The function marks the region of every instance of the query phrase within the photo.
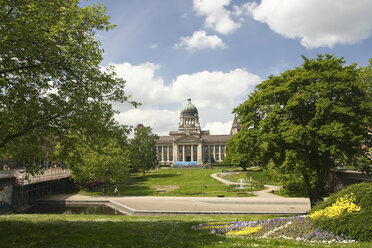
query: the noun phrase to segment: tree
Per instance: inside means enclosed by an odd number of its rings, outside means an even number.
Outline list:
[[[248,167],[255,165],[259,160],[260,162],[258,151],[259,153],[259,149],[255,149],[256,141],[256,137],[252,135],[250,136],[246,136],[247,132],[238,132],[229,140],[226,151],[226,156],[223,161],[236,167],[242,167],[245,172]],[[244,140],[244,142],[240,141]]]
[[[131,162],[133,167],[143,171],[143,176],[145,176],[145,172],[150,169],[153,169],[158,163],[155,144],[159,137],[155,134],[153,134],[150,127],[142,127],[137,129],[133,138],[130,143],[131,149]]]
[[[60,141],[67,134],[73,132],[79,135],[83,134],[88,137],[97,130],[95,123],[96,118],[112,122],[114,113],[110,102],[115,101],[123,102],[128,100],[124,93],[125,81],[115,76],[114,68],[110,67],[104,70],[98,65],[102,60],[102,50],[99,42],[94,39],[96,30],[108,30],[114,27],[109,21],[105,8],[101,5],[96,5],[84,7],[79,7],[79,0],[2,0],[0,4],[0,140],[0,154],[10,154],[14,157],[18,158],[27,153],[23,158],[30,166],[40,155],[38,150],[43,144],[43,138],[52,134]]]
[[[103,190],[103,194],[106,195],[106,187],[108,183],[111,184],[122,182],[128,179],[130,159],[130,152],[127,141],[127,129],[111,129],[110,132],[103,134],[95,135],[93,139],[82,136],[70,135],[69,144],[63,143],[58,147],[58,157],[63,159],[63,163],[68,167],[75,182],[82,184],[89,183],[99,179],[104,185]]]
[[[282,170],[300,174],[305,182],[308,196],[312,206],[323,199],[328,174],[331,169],[339,165],[349,164],[353,159],[362,157],[366,154],[362,147],[365,142],[370,143],[371,138],[366,127],[371,125],[371,100],[366,92],[367,84],[360,78],[360,71],[355,64],[346,66],[344,59],[328,55],[320,55],[315,59],[309,59],[303,56],[304,62],[302,66],[285,72],[278,76],[271,76],[260,84],[256,88],[246,101],[234,110],[243,125],[239,141],[240,145],[247,140],[255,140],[254,148],[255,152],[250,155],[252,160],[257,160],[256,154],[260,154],[261,159],[269,160]]]

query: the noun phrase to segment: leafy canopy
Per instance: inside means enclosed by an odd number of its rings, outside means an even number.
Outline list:
[[[99,65],[102,59],[103,51],[100,47],[100,43],[94,38],[97,30],[108,30],[114,27],[109,21],[105,8],[101,5],[79,7],[79,0],[2,0],[0,4],[0,90],[0,154],[10,154],[15,158],[20,158],[31,165],[35,158],[42,156],[40,147],[44,142],[44,137],[53,134],[59,142],[68,132],[88,137],[92,134],[116,125],[113,119],[114,112],[111,106],[110,102],[116,101],[123,102],[128,100],[124,93],[125,81],[115,76],[114,68],[110,67],[103,70]],[[101,120],[102,125],[95,125],[96,119]]]
[[[141,127],[136,129],[134,138],[130,141],[131,157],[131,161],[132,165],[135,169],[142,170],[144,175],[147,170],[155,168],[158,163],[156,149],[155,145],[159,137],[155,134],[153,134],[150,127]]]
[[[278,76],[271,76],[260,84],[256,88],[246,101],[235,109],[243,126],[240,134],[237,138],[240,146],[244,146],[245,142],[255,141],[247,150],[251,160],[255,162],[272,162],[284,172],[295,172],[301,175],[306,184],[309,197],[312,205],[321,200],[325,192],[325,183],[329,170],[339,165],[348,165],[356,161],[361,161],[360,158],[367,155],[362,145],[370,142],[371,137],[368,133],[367,127],[371,125],[371,99],[367,96],[367,82],[360,79],[360,71],[355,64],[346,66],[343,58],[339,58],[326,54],[313,59],[309,59],[303,56],[304,62],[301,67],[286,71]]]

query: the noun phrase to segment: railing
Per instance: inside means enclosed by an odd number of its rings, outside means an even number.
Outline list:
[[[60,168],[51,168],[46,170],[45,171],[44,169],[43,174],[38,174],[34,176],[30,175],[26,176],[25,172],[20,171],[16,171],[14,175],[16,178],[16,184],[19,185],[25,185],[30,184],[47,181],[65,178],[70,176],[71,175],[69,170],[67,170]]]

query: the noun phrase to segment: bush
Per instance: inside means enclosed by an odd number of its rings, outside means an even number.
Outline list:
[[[356,240],[363,241],[370,241],[372,238],[372,182],[364,182],[366,183],[355,184],[350,186],[336,194],[334,194],[326,201],[319,204],[312,209],[310,213],[313,213],[331,206],[341,197],[353,195],[355,200],[354,201],[355,205],[359,206],[362,210],[349,213],[346,212],[339,216],[331,218],[321,217],[314,219],[314,226],[320,229],[324,229],[329,232],[333,232],[337,235],[343,234],[349,236],[350,236]]]
[[[307,196],[307,192],[306,185],[302,179],[301,177],[299,178],[293,178],[283,183],[283,192],[281,193],[288,195],[288,196],[299,197]]]

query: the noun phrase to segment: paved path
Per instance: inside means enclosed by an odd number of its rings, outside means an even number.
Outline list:
[[[76,195],[49,195],[41,201],[52,203],[72,204],[82,205],[95,204],[109,205],[127,214],[134,215],[150,215],[173,214],[304,214],[310,210],[310,201],[306,198],[286,198],[263,192],[262,194],[258,193],[256,197],[179,197],[157,196],[138,196],[132,197],[128,196],[112,197]]]
[[[283,197],[269,193],[273,190],[278,190],[280,186],[265,185],[267,189],[260,191],[254,191],[255,197],[179,197],[157,196],[127,196],[113,197],[76,195],[49,195],[40,202],[49,203],[58,203],[68,205],[107,205],[129,215],[150,215],[173,214],[304,214],[310,210],[310,203],[308,198],[303,198],[293,197],[291,198]],[[210,176],[228,185],[237,184],[219,177],[217,173]]]

